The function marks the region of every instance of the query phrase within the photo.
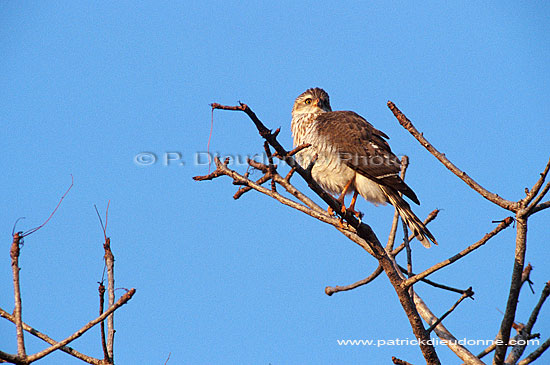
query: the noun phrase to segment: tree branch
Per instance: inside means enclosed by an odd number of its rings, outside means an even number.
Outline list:
[[[550,282],[547,282],[541,294],[541,296],[538,302],[534,308],[527,323],[524,327],[519,333],[516,340],[516,344],[513,348],[506,360],[506,364],[515,364],[523,354],[527,345],[527,341],[530,339],[531,335],[532,329],[537,319],[543,304],[550,294]]]
[[[497,338],[499,343],[496,347],[493,362],[494,365],[503,365],[505,358],[511,329],[514,322],[520,292],[522,284],[522,277],[525,259],[526,247],[527,219],[520,214],[521,210],[516,216],[516,245],[513,269],[509,293],[506,308]]]
[[[404,285],[409,286],[435,272],[443,268],[460,259],[483,245],[490,239],[500,232],[506,228],[513,222],[513,218],[507,217],[492,231],[486,234],[482,239],[463,250],[457,254],[446,260],[434,265],[425,271],[410,278],[405,281]]]
[[[550,346],[550,338],[549,338],[538,348],[530,354],[524,359],[519,362],[518,361],[518,365],[526,365],[531,363],[540,357]]]
[[[462,295],[452,307],[445,313],[435,322],[426,330],[430,332],[438,325],[449,315],[450,315],[463,300],[469,297],[472,298],[474,294],[473,290],[472,292],[472,287],[469,287]]]
[[[46,349],[40,352],[30,356],[28,356],[27,360],[29,363],[40,359],[52,352],[66,345],[81,336],[90,329],[98,323],[102,321],[106,318],[117,309],[128,302],[132,297],[135,293],[135,289],[132,288],[119,299],[119,300],[100,316],[95,319],[91,321],[79,330],[70,336],[65,339]]]
[[[20,285],[20,270],[18,262],[19,262],[20,248],[22,236],[20,233],[14,233],[10,251],[14,292],[14,314],[16,330],[18,352],[18,356],[21,360],[26,358],[26,351],[25,347],[22,314],[22,305]]]
[[[99,365],[103,362],[98,359],[88,356],[79,352],[68,346],[64,346],[59,349],[64,352],[90,364]],[[30,326],[23,322],[23,329],[38,338],[52,345],[59,343],[40,331]],[[16,318],[4,310],[0,308],[0,316],[14,323]]]
[[[485,198],[497,205],[505,209],[516,212],[518,208],[518,203],[507,200],[491,192],[484,188],[473,179],[455,165],[446,157],[444,153],[439,152],[414,126],[410,120],[397,108],[393,102],[388,101],[387,105],[402,126],[418,140],[422,146],[423,146],[446,167],[469,186]]]
[[[521,202],[526,206],[536,197],[540,190],[550,170],[550,158],[549,160],[540,176],[540,177],[534,185],[532,189],[527,193],[525,198]],[[542,193],[539,197],[538,201],[545,195],[548,190],[546,188],[546,192]],[[537,205],[538,203],[539,202],[535,202],[534,202],[533,206]]]

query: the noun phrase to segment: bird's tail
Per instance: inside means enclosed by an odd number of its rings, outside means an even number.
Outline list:
[[[409,204],[396,192],[384,187],[383,190],[389,201],[397,210],[404,221],[417,239],[421,242],[424,247],[428,248],[431,246],[430,241],[437,245],[435,238],[423,223],[412,211]]]

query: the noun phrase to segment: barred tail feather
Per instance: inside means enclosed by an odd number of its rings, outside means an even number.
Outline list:
[[[423,223],[412,211],[409,204],[396,192],[386,187],[381,187],[390,202],[397,210],[404,221],[417,239],[421,242],[424,247],[428,248],[431,246],[430,241],[437,245],[435,238]]]

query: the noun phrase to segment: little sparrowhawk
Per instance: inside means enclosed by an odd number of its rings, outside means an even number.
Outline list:
[[[414,192],[400,177],[400,161],[391,150],[387,140],[388,136],[375,128],[361,116],[351,111],[332,111],[327,93],[321,88],[310,88],[297,97],[293,106],[291,127],[295,146],[311,143],[311,146],[300,151],[296,157],[302,166],[307,166],[316,158],[311,172],[314,179],[320,186],[332,194],[337,195],[345,210],[344,199],[347,194],[354,193],[348,210],[357,214],[354,209],[358,194],[376,205],[389,203],[393,205],[419,241],[426,247],[431,247],[428,239],[437,244],[432,234],[412,211],[409,204],[402,198],[401,193],[419,205],[419,200]]]

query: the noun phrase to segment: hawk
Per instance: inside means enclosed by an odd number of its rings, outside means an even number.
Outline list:
[[[324,189],[334,195],[339,195],[338,200],[346,211],[344,203],[345,195],[354,193],[348,211],[358,215],[354,208],[358,194],[366,200],[377,205],[392,204],[418,240],[426,247],[430,247],[430,241],[437,244],[432,234],[412,211],[409,204],[402,198],[401,193],[419,205],[419,200],[414,192],[400,177],[400,161],[392,151],[387,141],[388,136],[375,128],[361,116],[352,111],[332,111],[327,93],[322,88],[310,88],[296,98],[292,111],[291,128],[295,147],[306,143],[312,145],[297,154],[298,162],[303,166],[307,166],[316,158],[311,173],[314,180]]]

